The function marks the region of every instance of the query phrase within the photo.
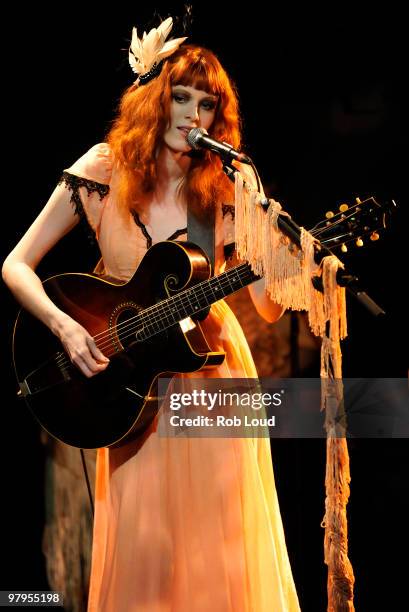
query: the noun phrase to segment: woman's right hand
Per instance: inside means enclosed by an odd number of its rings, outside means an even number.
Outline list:
[[[83,374],[89,378],[106,369],[110,361],[97,346],[94,340],[84,327],[67,315],[59,323],[58,327],[54,333],[58,336],[64,347],[71,361]]]

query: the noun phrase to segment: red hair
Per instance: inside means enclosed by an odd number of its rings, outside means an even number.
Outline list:
[[[218,96],[218,102],[213,123],[209,131],[210,135],[216,139],[228,142],[239,149],[241,136],[240,131],[241,124],[235,87],[215,55],[207,49],[192,45],[184,45],[164,62],[160,75],[145,85],[137,86],[133,85],[125,91],[120,101],[119,112],[107,137],[115,159],[119,164],[119,202],[122,207],[140,209],[154,189],[157,177],[157,171],[155,157],[170,119],[170,109],[172,101],[172,86],[179,85],[190,86]],[[233,186],[222,170],[221,160],[207,151],[193,156],[190,168],[180,190],[186,201],[199,203],[203,206],[210,206],[216,203],[233,201]]]

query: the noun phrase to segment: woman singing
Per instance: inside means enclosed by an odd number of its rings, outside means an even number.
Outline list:
[[[275,612],[300,610],[291,572],[276,492],[268,438],[200,438],[160,437],[153,426],[141,440],[132,441],[118,448],[98,449],[91,577],[88,608],[90,612],[194,612]],[[86,377],[97,376],[111,364],[86,329],[51,302],[34,270],[47,252],[85,216],[96,236],[102,257],[96,271],[123,282],[130,280],[149,247],[163,240],[187,240],[187,205],[215,211],[215,275],[224,267],[224,244],[231,241],[233,216],[234,187],[223,172],[220,159],[211,152],[193,152],[185,137],[192,128],[203,127],[215,139],[240,147],[240,122],[237,97],[231,81],[215,55],[207,49],[183,43],[183,38],[163,44],[172,24],[168,18],[157,30],[163,35],[154,65],[144,65],[138,53],[151,35],[133,45],[131,63],[140,76],[122,95],[118,115],[104,142],[94,146],[67,169],[45,207],[6,260],[3,267],[3,278],[22,306],[42,321],[60,340],[71,360]],[[212,350],[226,353],[225,361],[212,371],[199,374],[219,378],[254,378],[258,375],[244,335],[230,308],[220,299],[201,324]],[[250,287],[250,294],[260,315],[272,323],[280,317],[282,309],[268,298],[261,279]]]

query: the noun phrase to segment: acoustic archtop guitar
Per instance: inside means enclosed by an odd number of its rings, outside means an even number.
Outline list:
[[[207,314],[212,304],[258,279],[246,262],[211,278],[209,260],[201,249],[192,243],[165,241],[152,246],[145,255],[133,277],[126,284],[116,284],[89,274],[71,273],[54,276],[44,281],[44,289],[57,306],[85,327],[103,353],[111,359],[106,370],[91,378],[85,377],[71,362],[60,342],[47,327],[23,309],[19,312],[15,325],[13,340],[13,359],[20,390],[33,414],[45,430],[59,440],[75,447],[90,448],[120,445],[144,432],[155,416],[160,405],[156,397],[156,382],[160,374],[171,378],[174,373],[191,372],[218,366],[224,359],[224,353],[211,351],[199,323]],[[370,198],[316,225],[311,232],[332,249],[385,226],[385,208]],[[187,330],[180,322],[191,317],[196,324]]]

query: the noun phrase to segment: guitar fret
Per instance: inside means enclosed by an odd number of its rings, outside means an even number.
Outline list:
[[[163,310],[169,314],[166,315],[168,319],[170,315],[173,319],[170,324],[172,325],[176,323],[177,323],[178,319],[179,312],[176,304],[175,303],[176,301],[173,297],[171,301],[170,300],[170,305],[166,307],[167,306],[163,307]]]
[[[196,296],[198,297],[199,304],[200,304],[202,308],[207,308],[212,302],[212,300],[205,290],[205,286],[201,283],[197,285],[197,289],[201,291],[201,295]],[[208,281],[207,286],[209,283]]]
[[[167,322],[163,316],[163,313],[166,313],[167,309],[162,306],[161,309],[158,305],[158,308],[153,311],[158,313],[156,317],[154,313],[144,315],[145,321],[145,328],[149,333],[148,337],[166,329],[169,325],[169,317],[165,314]]]
[[[154,321],[149,324],[149,326],[152,330],[153,328],[154,333],[161,331],[160,327],[156,321]]]
[[[188,302],[188,306],[189,306],[188,310],[184,309],[188,317],[189,316],[199,309],[197,305],[196,304],[192,304],[192,302],[190,298],[192,294],[192,290],[188,290],[186,293],[186,295]],[[193,292],[193,296],[194,298],[196,297]]]
[[[143,322],[146,337],[153,335],[168,328],[182,320],[209,306],[213,303],[247,285],[257,278],[248,264],[243,264],[218,276],[202,282],[151,307],[141,313],[140,318]]]
[[[212,284],[213,286],[212,280],[213,280],[212,278],[209,282],[209,285],[208,285],[211,292],[215,301],[217,301],[221,298],[214,292]]]
[[[225,293],[223,287],[222,288],[220,277],[216,277],[213,279],[215,286],[216,284],[216,294],[218,297],[218,299],[220,299],[225,296]]]
[[[170,317],[173,316],[173,315],[169,308],[163,308],[163,313],[166,318],[167,324],[170,324],[171,326],[172,322],[170,321]],[[174,321],[173,322],[174,324]]]
[[[173,322],[176,323],[181,320],[187,316],[189,316],[183,300],[183,296],[181,294],[177,294],[171,298],[172,302],[175,304],[175,308],[177,315],[177,320]],[[183,308],[184,312],[183,314],[179,309],[179,306]],[[178,301],[179,303],[176,302]]]
[[[206,294],[202,285],[199,285],[199,287],[203,295],[204,301],[204,307],[208,307],[211,303],[211,299],[210,302]],[[209,285],[210,287],[210,282]]]
[[[197,286],[192,288],[186,291],[186,295],[188,299],[190,310],[188,314],[190,316],[196,312],[200,311],[203,307],[203,305],[201,302],[200,295],[197,295],[196,290],[201,287],[199,285]],[[193,300],[190,300],[192,296]]]
[[[235,287],[231,284],[230,279],[230,277],[228,276],[226,277],[230,286],[233,292],[235,289]],[[234,276],[233,279],[234,281]]]

